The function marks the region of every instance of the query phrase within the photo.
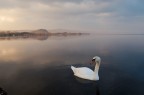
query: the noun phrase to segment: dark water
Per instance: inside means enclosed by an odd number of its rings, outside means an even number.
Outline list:
[[[28,39],[0,40],[0,87],[7,91],[8,95],[144,95],[144,51],[144,35],[86,35],[82,36],[65,37],[52,37],[44,40]],[[97,55],[101,57],[102,61],[99,72],[100,80],[96,82],[92,82],[84,83],[80,80],[74,77],[72,72],[70,68],[71,65],[78,66],[86,66],[92,68],[93,70],[94,66],[89,64],[93,56]]]

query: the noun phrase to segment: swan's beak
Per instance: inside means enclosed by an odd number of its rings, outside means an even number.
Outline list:
[[[92,62],[89,64],[91,64],[95,63],[95,59],[92,59]]]

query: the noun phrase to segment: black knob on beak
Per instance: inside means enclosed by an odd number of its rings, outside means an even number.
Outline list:
[[[94,63],[95,61],[95,59],[92,59],[92,63],[91,61],[90,65]]]

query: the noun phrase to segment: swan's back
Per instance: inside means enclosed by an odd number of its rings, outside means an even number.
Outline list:
[[[75,68],[74,66],[71,66],[71,68],[73,71],[75,76],[85,79],[93,80],[93,78],[94,72],[90,69],[86,67]]]

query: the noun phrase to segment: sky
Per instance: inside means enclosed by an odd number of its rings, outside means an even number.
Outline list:
[[[107,33],[111,32],[114,33],[144,33],[144,0],[0,0],[0,30],[12,30],[43,29],[49,29],[47,30],[56,29],[63,29],[76,30],[87,31],[100,32]]]

